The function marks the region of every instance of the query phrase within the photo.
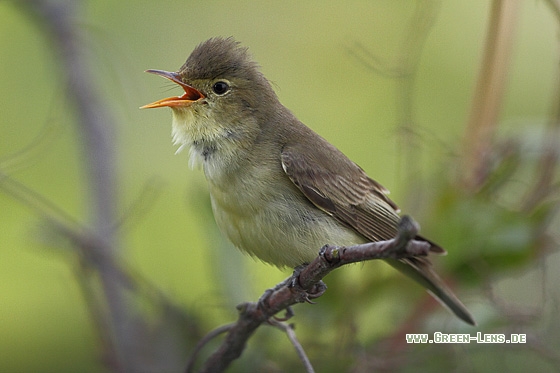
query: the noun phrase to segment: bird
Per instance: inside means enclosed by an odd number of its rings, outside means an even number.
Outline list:
[[[197,45],[178,71],[145,70],[174,82],[185,91],[182,95],[161,99],[140,108],[172,108],[172,140],[180,149],[188,149],[190,167],[202,167],[207,182],[215,221],[221,232],[240,250],[275,266],[295,268],[312,261],[325,244],[348,246],[391,239],[395,237],[400,219],[398,206],[388,197],[388,190],[368,176],[365,171],[329,142],[297,119],[293,113],[281,103],[272,86],[247,48],[232,37],[214,37]],[[437,274],[427,256],[401,259],[385,259],[389,264],[417,282],[462,320],[471,325],[476,324],[472,315]],[[445,249],[418,235],[416,239],[430,243],[429,253],[446,254]]]

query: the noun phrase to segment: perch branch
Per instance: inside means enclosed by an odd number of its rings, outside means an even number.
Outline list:
[[[320,250],[318,257],[303,269],[297,269],[292,276],[282,282],[274,288],[269,290],[256,302],[244,303],[238,306],[239,318],[236,323],[228,326],[229,331],[221,346],[211,355],[202,367],[201,372],[223,372],[231,362],[240,356],[249,338],[261,324],[268,321],[271,317],[297,303],[307,302],[322,295],[327,288],[321,280],[329,273],[335,269],[347,264],[378,259],[398,259],[416,256],[427,256],[430,247],[429,243],[413,240],[418,231],[418,226],[409,216],[405,216],[401,219],[397,236],[394,239],[346,247],[327,245]]]

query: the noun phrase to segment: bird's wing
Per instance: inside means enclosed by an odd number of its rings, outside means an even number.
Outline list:
[[[299,151],[298,146],[284,146],[281,156],[282,167],[289,178],[316,207],[349,226],[371,241],[387,240],[395,237],[399,221],[398,208],[387,196],[388,191],[378,183],[368,177],[363,170],[330,144],[324,143],[319,145],[332,147],[330,152],[314,151]],[[422,285],[437,299],[452,310],[458,317],[470,324],[475,325],[474,320],[467,309],[439,277],[435,272],[429,259],[424,257],[414,257],[399,260],[387,259],[388,263]],[[434,253],[445,254],[445,249],[417,235],[416,239],[427,241],[431,244],[430,251]],[[328,154],[337,158],[325,163],[321,158]]]
[[[314,152],[298,151],[298,146],[284,146],[281,156],[282,167],[289,178],[315,206],[349,226],[371,241],[387,240],[395,237],[399,221],[398,208],[395,203],[388,198],[388,190],[372,179],[357,165],[331,145],[331,151],[321,155]],[[325,154],[335,155],[338,159],[325,162],[321,159]],[[434,244],[434,252],[444,253],[443,249]]]

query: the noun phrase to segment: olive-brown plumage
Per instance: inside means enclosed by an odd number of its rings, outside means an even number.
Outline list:
[[[157,101],[144,107],[171,107],[173,114],[172,134],[175,144],[190,149],[191,165],[202,164],[209,187],[213,210],[219,229],[240,249],[273,265],[294,267],[312,261],[324,244],[351,245],[394,238],[399,220],[398,208],[387,196],[388,191],[366,175],[364,171],[336,148],[302,123],[280,103],[272,87],[244,48],[231,38],[213,38],[196,47],[180,70],[174,73],[157,70],[148,70],[173,81],[183,87],[186,94]],[[464,321],[474,325],[473,317],[438,277],[427,258],[413,258],[402,260],[388,260],[389,264],[416,280]],[[441,247],[421,237],[416,238],[430,243],[432,253],[446,253]]]

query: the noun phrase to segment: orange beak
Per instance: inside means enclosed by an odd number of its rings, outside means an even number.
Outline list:
[[[171,107],[187,107],[191,105],[195,102],[205,98],[205,96],[198,90],[182,82],[179,74],[174,72],[169,72],[161,70],[146,70],[146,72],[155,74],[163,77],[181,86],[185,92],[182,96],[168,97],[140,107],[142,109],[148,108]]]

